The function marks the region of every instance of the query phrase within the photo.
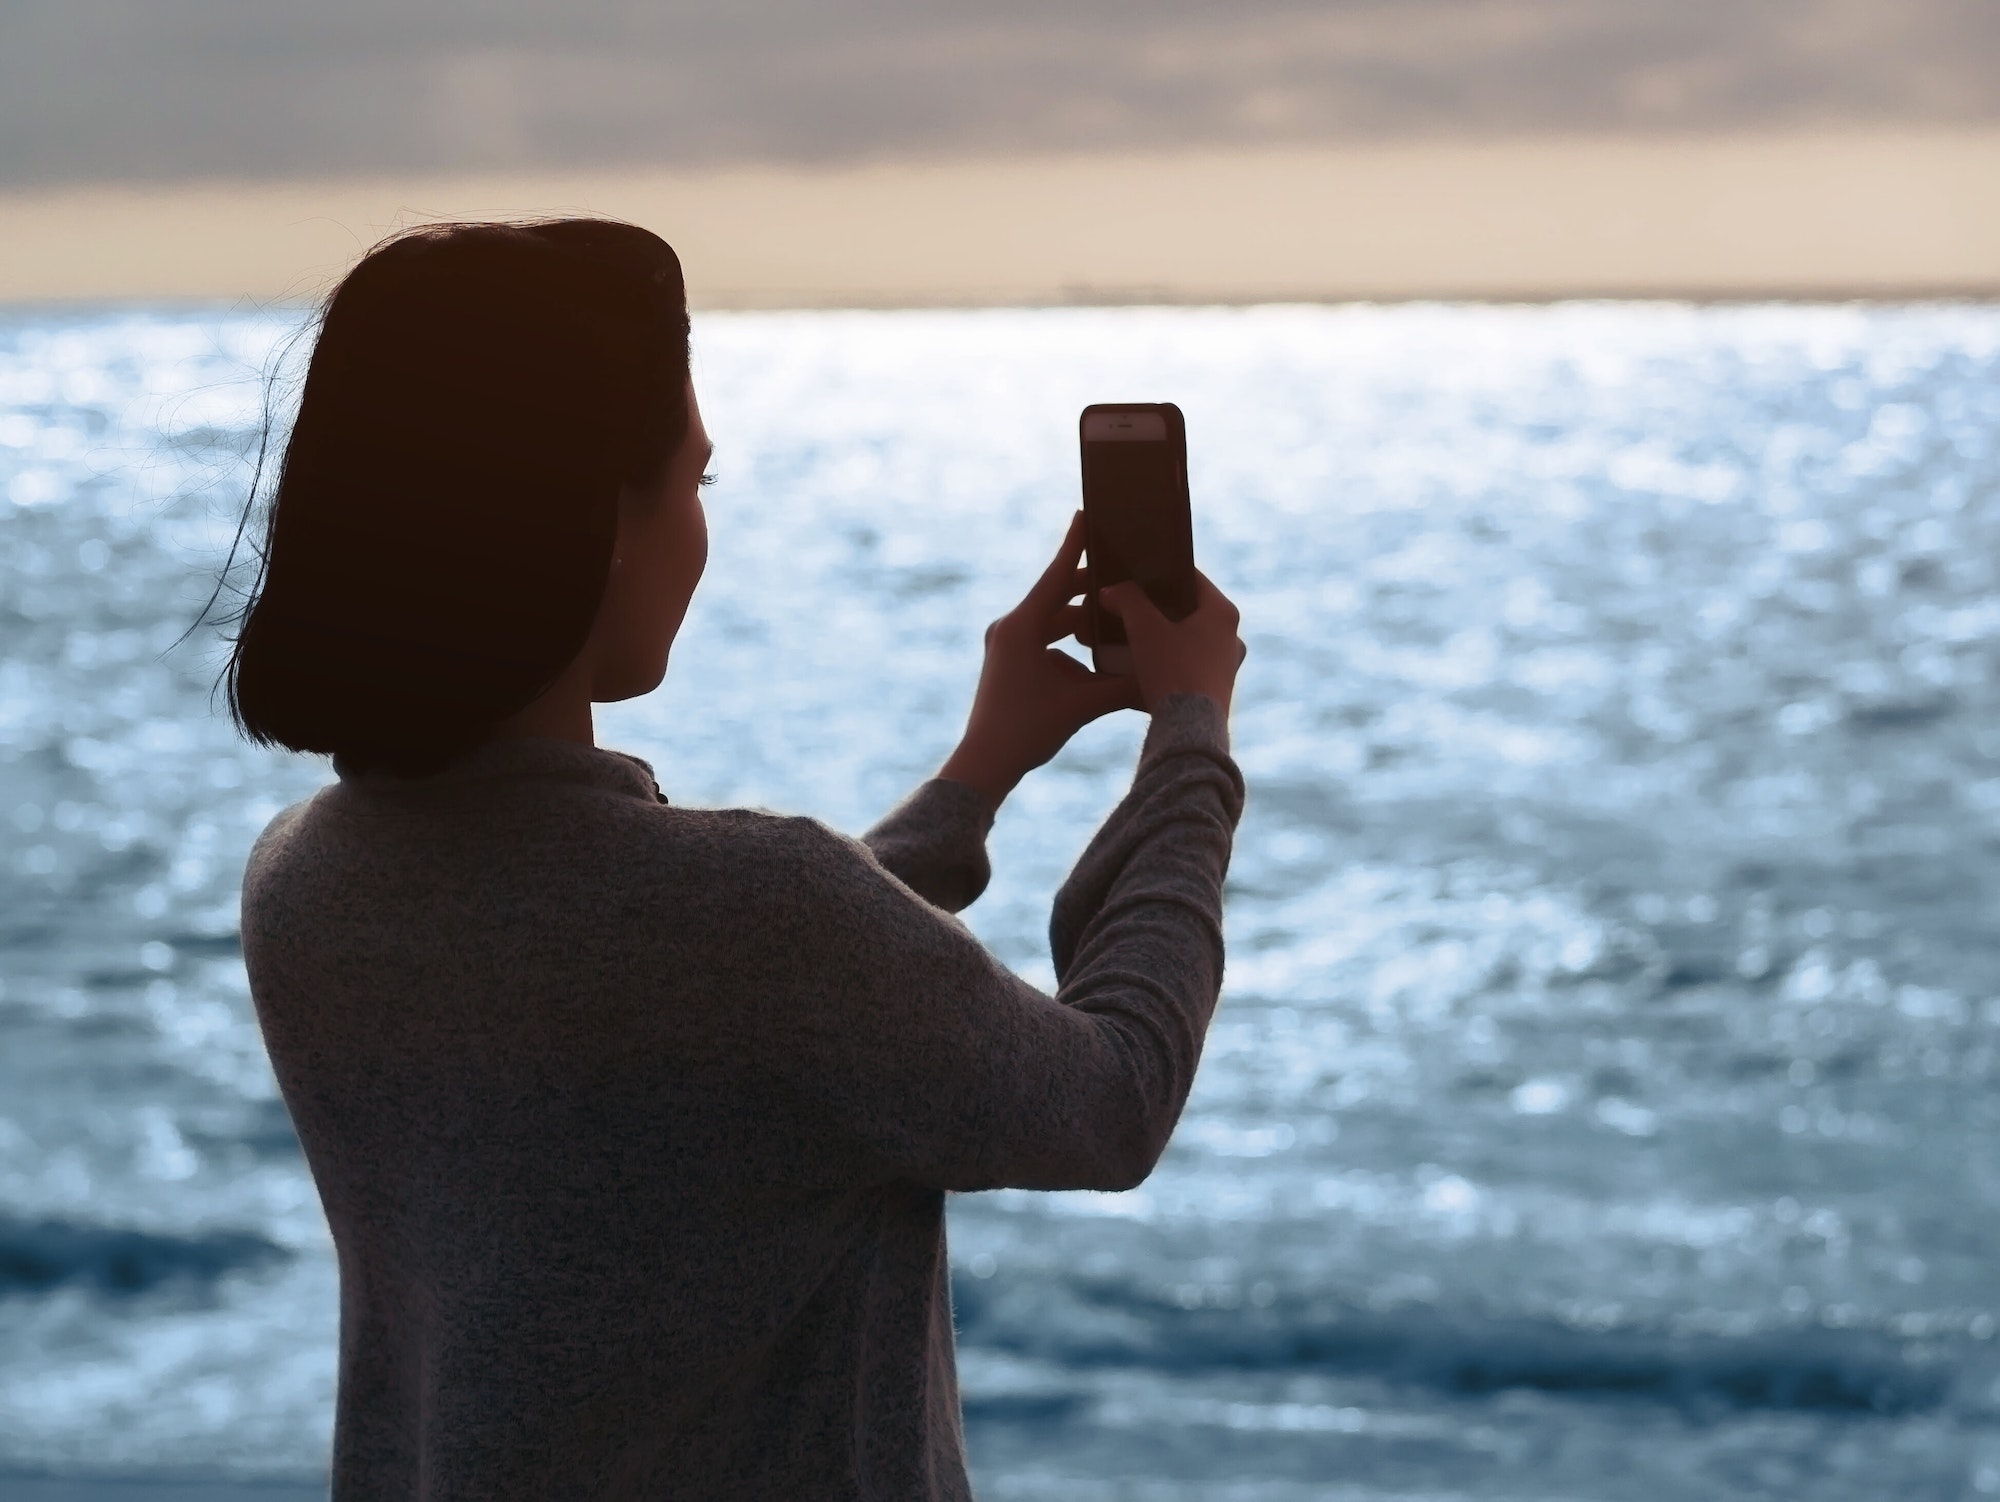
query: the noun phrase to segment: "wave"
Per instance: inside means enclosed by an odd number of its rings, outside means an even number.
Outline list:
[[[1191,1311],[1114,1285],[1009,1283],[1004,1277],[991,1280],[955,1279],[954,1302],[961,1343],[1073,1366],[1138,1366],[1171,1372],[1316,1370],[1370,1376],[1470,1397],[1517,1389],[1668,1404],[1697,1414],[1719,1410],[1792,1410],[1893,1415],[1932,1409],[1946,1400],[1959,1371],[1947,1345],[1907,1343],[1875,1330],[1796,1328],[1733,1336],[1630,1327],[1596,1330],[1535,1317],[1494,1318],[1418,1305],[1382,1312],[1346,1306]]]
[[[79,1285],[110,1296],[132,1296],[171,1284],[210,1284],[232,1272],[288,1260],[292,1254],[274,1242],[252,1233],[224,1231],[195,1236],[175,1236],[50,1219],[31,1221],[0,1216],[0,1298],[45,1293],[60,1287]]]

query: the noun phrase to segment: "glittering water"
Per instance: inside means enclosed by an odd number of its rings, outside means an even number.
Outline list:
[[[860,828],[942,760],[963,716],[983,625],[1041,568],[1075,501],[1074,413],[1088,400],[1174,398],[1188,413],[1199,556],[1243,606],[1250,649],[1234,729],[1252,792],[1231,881],[1229,981],[1192,1102],[1160,1171],[1127,1195],[964,1195],[951,1208],[968,1432],[984,1498],[1965,1498],[2000,1490],[2000,979],[1992,914],[2000,897],[2000,310],[1584,306],[709,316],[697,324],[697,378],[718,450],[711,567],[660,694],[601,713],[600,738],[651,759],[676,803],[758,803]],[[323,762],[250,752],[209,712],[214,636],[167,651],[201,604],[227,540],[278,319],[15,315],[0,337],[0,1467],[313,1473],[324,1461],[332,1393],[335,1281],[323,1225],[251,1024],[233,932],[240,861],[268,815],[326,779]],[[1047,897],[1127,777],[1140,724],[1099,724],[1016,794],[994,834],[996,883],[967,918],[1008,962],[1044,984]]]

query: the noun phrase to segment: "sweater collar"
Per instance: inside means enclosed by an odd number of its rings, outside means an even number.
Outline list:
[[[489,740],[460,755],[437,773],[411,779],[381,770],[357,771],[335,755],[332,768],[343,785],[363,792],[395,794],[440,791],[470,782],[492,779],[549,780],[599,788],[665,804],[649,762],[625,752],[553,738],[525,737]]]

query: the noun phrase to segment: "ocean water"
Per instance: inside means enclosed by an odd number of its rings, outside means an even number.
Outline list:
[[[937,766],[957,734],[976,672],[980,629],[1040,570],[1076,502],[1075,413],[1089,400],[1176,399],[1188,414],[1198,556],[1242,606],[1249,648],[1233,727],[1251,792],[1230,881],[1226,990],[1185,1120],[1157,1173],[1132,1193],[960,1195],[949,1211],[969,1445],[984,1499],[1955,1499],[2000,1494],[2000,365],[2000,308],[1449,306],[702,316],[695,376],[717,449],[712,562],[661,691],[600,713],[600,740],[649,758],[673,801],[803,810],[856,831]],[[241,859],[269,815],[328,779],[325,763],[241,746],[211,699],[219,638],[193,622],[227,551],[263,394],[293,314],[78,311],[0,318],[0,1473],[310,1476],[323,1473],[333,1397],[336,1281],[326,1232],[249,1012],[235,934]],[[1143,724],[1131,715],[1091,727],[1001,813],[992,888],[966,917],[1007,962],[1045,985],[1048,896],[1127,780]]]

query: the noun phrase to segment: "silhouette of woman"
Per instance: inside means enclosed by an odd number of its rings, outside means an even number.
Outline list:
[[[1225,739],[1241,647],[1235,609],[1204,579],[1197,611],[1170,624],[1131,586],[1104,593],[1132,638],[1133,677],[1099,677],[1049,644],[1082,629],[1079,527],[1020,605],[992,625],[966,736],[943,768],[859,841],[805,818],[667,806],[645,761],[594,745],[591,706],[654,689],[707,555],[699,487],[710,450],[690,382],[683,276],[667,244],[631,225],[572,220],[425,228],[375,248],[326,303],[268,518],[260,573],[225,675],[236,722],[256,741],[330,754],[337,781],[274,818],[251,852],[243,889],[242,944],[263,1035],[333,1231],[341,1291],[334,1499],[967,1497],[944,1233],[945,1190],[1130,1187],[1153,1169],[1187,1095],[1221,975],[1221,886],[1243,791]],[[1050,928],[1060,990],[1050,998],[1004,969],[954,917],[986,884],[985,836],[1006,793],[1089,720],[1128,705],[1153,715],[1133,784],[1056,896]]]

